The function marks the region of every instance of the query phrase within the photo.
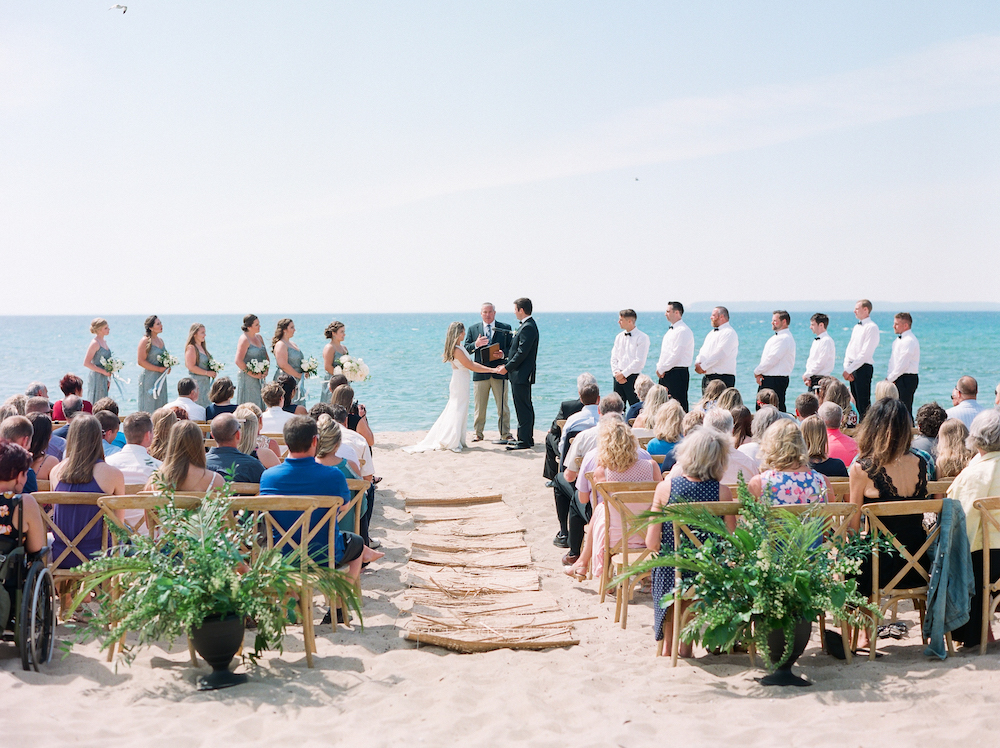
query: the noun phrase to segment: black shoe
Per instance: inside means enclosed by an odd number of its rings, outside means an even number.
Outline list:
[[[561,548],[569,548],[568,537],[566,534],[560,531],[556,535],[553,541],[554,546]]]
[[[330,610],[328,609],[320,623],[320,625],[330,625],[332,621],[331,614]]]
[[[545,487],[550,488],[554,487],[555,486],[555,482],[553,480],[549,480],[545,483]]]
[[[516,441],[510,444],[506,447],[507,451],[522,450],[530,449],[534,445],[523,442]]]
[[[493,440],[492,443],[496,445],[507,445],[514,442],[515,440],[508,438],[502,438],[497,440]]]

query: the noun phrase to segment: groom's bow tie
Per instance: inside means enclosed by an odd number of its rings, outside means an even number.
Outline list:
[[[627,331],[623,334],[628,337],[632,336],[631,335],[631,332]]]

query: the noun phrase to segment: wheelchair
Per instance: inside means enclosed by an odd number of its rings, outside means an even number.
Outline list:
[[[9,536],[0,535],[0,628],[0,634],[4,641],[13,641],[19,650],[23,670],[36,670],[51,660],[54,647],[55,613],[55,599],[53,579],[46,562],[49,552],[48,545],[35,554],[29,554],[23,544]],[[22,537],[23,512],[19,511],[17,539]],[[10,509],[20,508],[21,498],[16,496]]]

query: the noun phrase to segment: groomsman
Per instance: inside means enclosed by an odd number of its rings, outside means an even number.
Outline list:
[[[879,343],[879,329],[870,318],[872,303],[865,298],[856,303],[854,313],[858,321],[854,327],[845,353],[843,377],[849,383],[851,392],[858,409],[859,420],[863,418],[871,403],[871,382],[873,374],[874,353]]]
[[[814,338],[806,364],[805,372],[802,378],[804,382],[810,390],[816,390],[820,379],[831,376],[836,361],[836,347],[834,341],[827,331],[829,323],[829,317],[821,313],[815,313],[810,320],[810,328],[814,334]]]
[[[918,374],[920,354],[919,342],[911,330],[913,317],[908,313],[903,312],[895,314],[893,328],[897,336],[893,342],[886,379],[896,385],[900,399],[907,407],[912,419],[912,409],[915,392],[919,381]]]
[[[650,343],[649,336],[636,328],[637,314],[633,309],[625,309],[620,312],[618,323],[622,331],[616,337],[613,345],[610,362],[614,383],[614,390],[631,406],[640,400],[634,390],[635,381],[645,365]]]
[[[483,441],[489,399],[491,391],[498,413],[498,429],[500,436],[499,444],[514,441],[510,431],[510,411],[507,395],[507,377],[499,374],[485,374],[474,372],[472,376],[474,395],[474,424],[475,436],[473,441]],[[475,360],[482,365],[496,369],[505,359],[494,361],[485,360],[481,350],[497,342],[501,347],[501,354],[506,353],[511,327],[504,323],[495,321],[496,313],[493,303],[486,302],[481,305],[481,321],[469,326],[463,345],[470,354],[475,354]]]
[[[708,383],[714,380],[721,380],[729,387],[735,387],[735,375],[739,344],[738,335],[729,323],[729,312],[725,307],[719,306],[713,309],[710,319],[713,328],[706,337],[695,361],[695,372],[703,375],[702,384],[702,391],[704,391]]]
[[[661,350],[656,370],[660,385],[666,388],[673,399],[677,400],[684,410],[688,411],[689,368],[692,362],[694,349],[693,333],[683,320],[684,308],[681,302],[669,301],[665,315],[670,324],[661,344]]]
[[[795,356],[795,342],[789,330],[790,316],[786,310],[778,310],[772,313],[772,329],[775,333],[767,341],[762,352],[760,363],[753,372],[760,389],[771,389],[778,395],[779,405],[780,412],[786,412],[785,397],[789,382],[789,376],[794,368]]]
[[[537,352],[539,336],[536,324],[532,317],[532,303],[530,299],[521,297],[514,301],[514,311],[520,325],[511,342],[511,347],[506,364],[497,369],[497,373],[509,375],[514,406],[518,421],[517,441],[507,446],[507,450],[515,450],[528,449],[534,446],[533,434],[534,412],[531,397],[531,386],[535,381]]]

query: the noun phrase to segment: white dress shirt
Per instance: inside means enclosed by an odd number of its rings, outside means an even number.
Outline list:
[[[663,337],[660,354],[656,369],[658,374],[662,374],[676,367],[690,367],[693,359],[694,347],[694,340],[693,333],[682,319],[670,326],[670,327]]]
[[[879,329],[869,317],[861,320],[853,327],[851,337],[845,352],[844,365],[844,370],[851,374],[864,365],[874,363],[874,353],[879,343]]]
[[[188,414],[190,420],[201,421],[206,420],[206,408],[200,405],[196,402],[186,397],[179,397],[174,401],[164,407],[178,406],[183,408]]]
[[[700,364],[707,374],[722,374],[735,375],[739,344],[738,335],[728,321],[708,333],[696,359],[696,364]]]
[[[106,463],[122,471],[126,485],[145,485],[152,473],[161,467],[162,463],[148,454],[145,448],[136,444],[126,444],[120,451],[106,458]]]
[[[373,465],[371,449],[363,436],[341,424],[342,442],[353,449],[357,456],[356,462],[360,465],[363,476],[373,475]]]
[[[967,399],[962,401],[957,405],[945,411],[949,419],[956,419],[960,420],[965,424],[967,428],[971,428],[974,418],[986,408],[974,400]]]
[[[775,332],[766,342],[762,352],[760,364],[754,370],[754,375],[771,376],[789,376],[794,369],[795,357],[795,343],[790,331],[786,328]]]
[[[893,382],[904,374],[918,374],[920,351],[919,343],[911,330],[906,330],[893,341],[891,353],[888,365],[887,380]]]
[[[828,376],[832,374],[836,359],[836,347],[835,342],[828,332],[824,331],[819,335],[815,337],[810,349],[810,353],[806,363],[805,376],[809,377],[818,376]]]
[[[619,372],[626,377],[641,373],[646,361],[650,344],[649,336],[635,328],[630,331],[622,330],[616,337],[614,342],[610,361],[612,373]]]
[[[295,415],[284,410],[279,406],[274,406],[264,410],[261,417],[260,432],[266,434],[282,434],[285,423]]]

